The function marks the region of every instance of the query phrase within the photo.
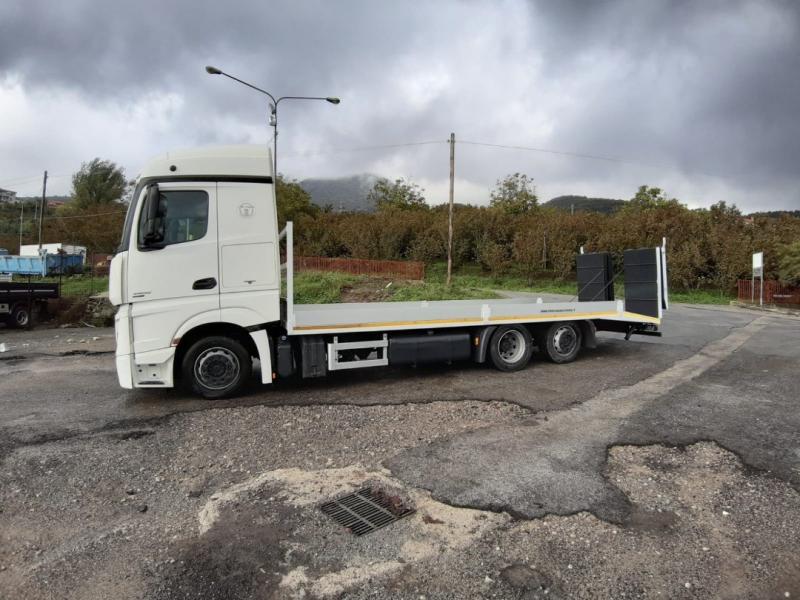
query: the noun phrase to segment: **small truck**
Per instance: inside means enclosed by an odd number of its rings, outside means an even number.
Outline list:
[[[48,248],[42,248],[18,255],[11,255],[4,251],[0,252],[0,320],[4,321],[8,327],[15,328],[31,327],[35,319],[35,315],[40,314],[46,310],[48,300],[60,298],[60,284],[56,282],[48,282],[37,280],[44,277],[67,274],[82,269],[85,253],[66,253],[62,251],[50,252]]]
[[[35,320],[35,315],[40,314],[45,310],[47,300],[59,298],[60,294],[60,287],[58,283],[25,281],[5,281],[0,277],[0,320],[4,321],[9,328],[23,328],[31,326]]]
[[[279,232],[270,151],[261,146],[228,146],[172,152],[153,159],[141,172],[128,210],[120,246],[110,265],[110,301],[118,307],[115,318],[117,375],[122,388],[170,388],[180,383],[189,391],[212,400],[240,393],[259,364],[261,384],[292,376],[321,377],[332,371],[385,366],[460,361],[488,362],[501,371],[513,372],[526,367],[535,352],[554,363],[570,363],[583,347],[596,347],[596,331],[612,331],[624,334],[658,335],[663,312],[668,308],[665,247],[625,251],[625,300],[615,300],[610,254],[578,254],[578,301],[545,303],[541,298],[321,304],[294,303],[293,224]]]

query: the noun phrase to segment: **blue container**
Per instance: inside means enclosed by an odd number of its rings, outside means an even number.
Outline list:
[[[70,274],[82,271],[83,263],[83,254],[74,255],[58,254],[46,254],[41,256],[0,255],[0,273],[7,273],[17,275],[33,275],[42,276],[64,274]]]

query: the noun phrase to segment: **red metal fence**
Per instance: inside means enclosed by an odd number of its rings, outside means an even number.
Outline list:
[[[359,275],[365,275],[387,277],[393,277],[411,280],[424,280],[425,266],[423,262],[407,261],[386,261],[346,258],[332,258],[299,256],[294,258],[295,269],[327,271],[336,271]]]
[[[763,300],[764,304],[783,304],[800,305],[800,287],[787,285],[775,280],[765,280],[763,290]],[[752,280],[738,280],[738,300],[742,302],[759,302],[760,294],[760,282],[756,279],[754,289]]]

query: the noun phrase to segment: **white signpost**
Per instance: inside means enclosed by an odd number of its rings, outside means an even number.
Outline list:
[[[763,252],[757,252],[752,255],[752,269],[751,292],[751,302],[754,302],[755,277],[758,276],[760,281],[760,306],[763,306],[763,286],[764,282],[763,277]]]

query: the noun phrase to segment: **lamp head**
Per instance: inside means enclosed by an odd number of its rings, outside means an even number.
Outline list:
[[[332,104],[337,105],[340,103],[340,99],[337,97],[327,97],[326,100],[327,101]]]
[[[206,66],[205,69],[208,74],[217,75],[222,74],[222,71],[212,66]]]

